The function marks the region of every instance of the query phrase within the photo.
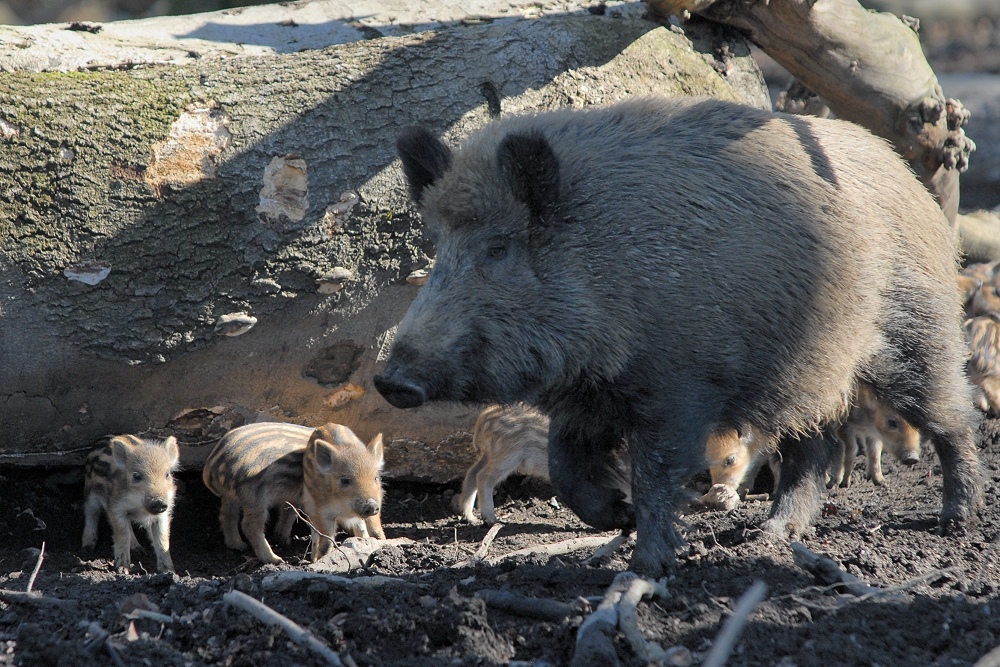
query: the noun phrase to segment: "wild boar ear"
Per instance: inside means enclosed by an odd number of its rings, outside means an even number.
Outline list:
[[[324,440],[318,439],[313,439],[308,442],[305,460],[312,460],[317,470],[322,473],[328,472],[332,469],[335,457],[334,445]]]
[[[424,190],[440,178],[451,166],[452,152],[445,144],[427,129],[421,126],[413,126],[404,129],[398,138],[396,144],[398,153],[402,162],[403,171],[408,183],[411,197],[417,205],[421,203]]]
[[[165,449],[168,456],[172,462],[176,462],[179,457],[179,449],[177,440],[175,436],[170,436],[162,442],[162,445]]]
[[[119,436],[112,438],[110,443],[114,462],[117,467],[122,468],[126,466],[128,458],[133,449],[133,444],[126,438]]]
[[[557,201],[559,186],[559,163],[550,145],[543,135],[537,131],[511,134],[503,139],[498,149],[498,158],[501,170],[517,198],[525,203],[535,218],[541,220]]]
[[[384,462],[383,440],[382,433],[379,433],[370,441],[366,447],[368,451],[374,459],[376,459],[380,468],[383,466]]]

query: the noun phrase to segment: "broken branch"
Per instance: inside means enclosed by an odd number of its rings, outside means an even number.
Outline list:
[[[618,615],[618,625],[635,654],[646,664],[655,663],[667,663],[668,653],[660,646],[654,642],[646,640],[639,627],[636,612],[638,604],[642,599],[650,597],[667,598],[668,594],[664,584],[637,577],[631,580],[617,605]]]
[[[670,654],[654,643],[646,640],[642,635],[635,617],[635,609],[641,599],[651,596],[666,597],[668,593],[662,584],[643,579],[626,570],[616,576],[598,607],[583,623],[578,631],[571,667],[586,667],[592,665],[620,665],[614,643],[615,632],[620,628],[636,654],[646,663],[666,661]]]
[[[0,598],[9,602],[29,603],[39,606],[67,608],[74,608],[78,605],[76,600],[67,600],[45,596],[34,592],[15,591],[4,589],[0,589]]]
[[[475,597],[483,599],[487,605],[505,612],[516,615],[546,621],[559,622],[576,612],[578,608],[573,604],[560,602],[555,600],[524,596],[506,591],[490,590],[480,590],[475,592]]]
[[[598,549],[588,558],[583,561],[584,564],[597,563],[601,562],[608,558],[618,550],[631,536],[629,532],[624,531],[609,541],[603,546]]]

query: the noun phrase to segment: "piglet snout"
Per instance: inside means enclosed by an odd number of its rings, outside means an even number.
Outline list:
[[[163,514],[169,507],[168,503],[160,497],[147,499],[146,504],[146,509],[153,514]]]
[[[375,499],[368,499],[358,503],[356,508],[359,515],[363,517],[369,517],[378,514],[380,510],[380,505]]]

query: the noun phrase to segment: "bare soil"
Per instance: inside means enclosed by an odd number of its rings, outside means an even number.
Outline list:
[[[450,510],[456,487],[389,484],[383,514],[388,538],[409,537],[414,543],[384,547],[350,576],[383,575],[393,579],[373,588],[312,580],[279,592],[262,587],[266,575],[305,568],[308,539],[301,523],[292,548],[275,547],[288,564],[268,567],[224,547],[217,520],[218,500],[202,486],[197,470],[182,474],[171,549],[178,576],[143,572],[156,564],[150,548],[129,574],[113,571],[109,530],[104,525],[94,561],[81,558],[82,484],[72,470],[0,470],[0,589],[24,591],[44,541],[45,555],[33,589],[47,597],[76,601],[73,608],[50,607],[34,602],[0,601],[0,665],[325,665],[324,659],[221,599],[232,589],[247,593],[309,630],[316,638],[358,665],[568,665],[582,619],[601,599],[615,575],[626,568],[634,542],[628,542],[602,563],[586,563],[594,548],[559,556],[518,556],[492,565],[454,566],[474,554],[488,527],[465,523]],[[758,579],[768,585],[768,596],[751,617],[728,665],[754,666],[861,665],[971,665],[1000,643],[1000,514],[997,502],[1000,474],[1000,420],[983,424],[981,450],[988,476],[986,503],[976,524],[960,537],[937,535],[941,474],[935,454],[926,451],[913,469],[885,461],[887,484],[878,488],[864,478],[863,457],[857,460],[852,488],[830,491],[814,533],[802,541],[810,550],[836,559],[846,571],[889,593],[864,599],[827,588],[793,563],[789,546],[763,537],[755,527],[767,516],[767,502],[747,502],[734,511],[684,513],[686,544],[666,585],[670,597],[639,604],[638,621],[644,636],[664,647],[686,647],[677,664],[700,664],[739,597]],[[549,485],[538,480],[512,477],[497,489],[498,516],[504,523],[488,552],[488,557],[595,533],[554,500]],[[576,605],[564,619],[542,621],[489,606],[475,594],[483,590],[499,590]],[[134,594],[146,595],[146,607],[172,617],[171,622],[123,619],[123,606]],[[619,636],[616,649],[622,665],[643,665]],[[111,635],[108,641],[93,641],[95,623]],[[756,489],[766,491],[769,482],[763,474]]]

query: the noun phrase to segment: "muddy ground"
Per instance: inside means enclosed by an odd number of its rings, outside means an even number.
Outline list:
[[[37,602],[0,601],[0,665],[325,665],[324,659],[222,600],[228,590],[244,591],[309,630],[319,640],[358,665],[493,665],[502,664],[565,665],[573,654],[577,628],[619,571],[626,569],[633,544],[628,542],[603,561],[587,563],[594,547],[559,556],[527,555],[488,564],[454,566],[471,557],[488,531],[455,517],[450,508],[456,488],[388,484],[383,514],[388,538],[410,537],[413,543],[384,547],[348,577],[378,575],[391,578],[374,587],[323,581],[302,582],[278,592],[264,581],[275,572],[303,570],[308,539],[301,523],[292,548],[276,548],[288,564],[268,567],[224,547],[217,522],[218,500],[202,486],[197,470],[182,474],[171,548],[178,576],[144,573],[156,564],[151,550],[141,556],[135,574],[114,572],[109,531],[104,525],[95,560],[81,559],[82,483],[62,470],[4,470],[0,482],[0,588],[24,592],[44,541],[45,554],[32,590],[75,604],[71,607],[48,607]],[[666,586],[669,597],[640,603],[637,621],[646,638],[674,651],[678,664],[701,664],[738,598],[758,579],[768,586],[767,598],[751,617],[728,665],[754,666],[861,665],[971,665],[1000,643],[1000,484],[1000,420],[984,422],[981,453],[990,479],[978,524],[961,537],[942,537],[935,532],[942,474],[935,455],[927,451],[913,469],[886,462],[887,486],[877,487],[863,478],[863,459],[858,458],[853,487],[829,492],[814,534],[802,540],[810,550],[836,559],[847,572],[889,592],[865,599],[828,589],[793,563],[788,544],[771,542],[756,530],[769,506],[750,501],[734,511],[686,514],[686,542]],[[599,536],[556,502],[547,483],[513,476],[497,490],[498,515],[504,523],[486,556],[490,557],[582,536]],[[561,619],[539,620],[488,606],[476,593],[495,589],[569,604],[570,613]],[[165,621],[123,618],[141,593],[147,597],[139,606],[170,616]],[[617,652],[624,665],[643,665],[619,637]],[[96,624],[111,636],[95,642]]]

